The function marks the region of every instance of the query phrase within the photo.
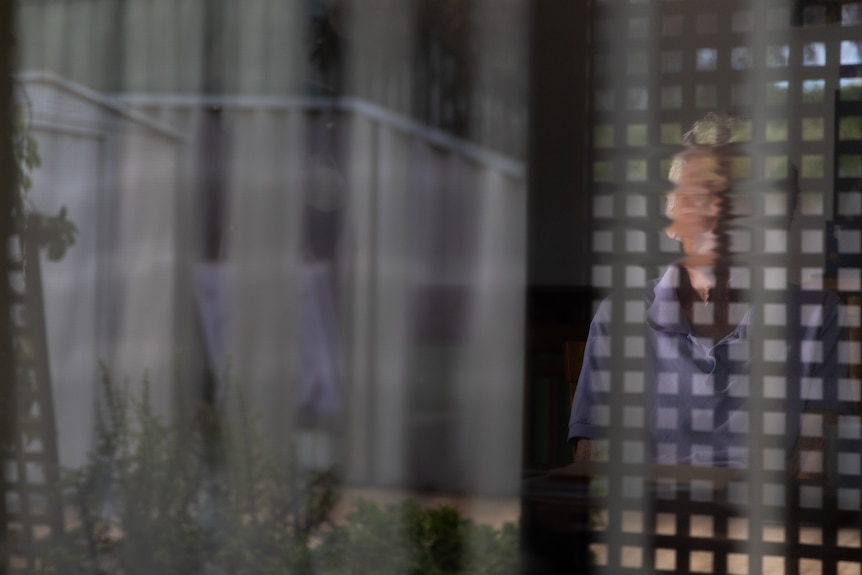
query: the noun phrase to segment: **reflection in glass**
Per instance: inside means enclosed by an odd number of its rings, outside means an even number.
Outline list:
[[[704,48],[702,49],[698,49],[696,53],[696,66],[698,70],[714,70],[717,65],[717,50],[710,48]]]
[[[771,119],[766,121],[766,141],[778,142],[787,140],[788,134],[788,127],[786,119]]]
[[[839,130],[838,139],[841,140],[858,140],[862,139],[862,116],[843,116],[839,121],[838,132]]]
[[[839,83],[840,87],[840,99],[843,101],[858,101],[862,100],[862,78],[841,78]]]
[[[862,64],[862,53],[860,53],[860,47],[862,47],[862,41],[854,41],[849,40],[841,42],[840,61],[842,65]]]
[[[748,47],[743,46],[741,47],[734,47],[731,52],[731,67],[735,70],[743,70],[751,68],[752,64],[752,60],[749,49]]]
[[[807,141],[818,141],[824,139],[824,120],[821,116],[814,118],[802,118],[802,140]]]
[[[850,154],[841,154],[838,159],[838,178],[862,178],[862,155]]]
[[[682,71],[683,63],[682,53],[678,51],[673,51],[669,52],[662,53],[662,73],[677,73]]]
[[[802,100],[805,103],[815,103],[823,100],[824,94],[825,80],[805,80],[802,84],[803,91]]]
[[[0,19],[15,42],[15,91],[23,112],[21,122],[43,162],[25,162],[33,172],[28,204],[69,219],[80,232],[62,259],[51,261],[58,248],[30,254],[18,270],[31,289],[40,268],[45,288],[23,313],[31,322],[44,316],[46,349],[35,359],[53,375],[44,388],[55,398],[58,451],[50,462],[36,439],[29,402],[21,414],[31,453],[20,453],[16,482],[40,482],[8,500],[19,512],[15,547],[5,546],[22,570],[59,573],[382,573],[425,562],[441,572],[476,572],[505,557],[505,572],[517,571],[523,377],[523,314],[526,267],[527,2],[381,2],[372,7],[350,0],[223,0],[213,1],[15,2],[16,16]],[[60,464],[68,473],[62,506],[48,500],[49,475]],[[49,505],[69,527],[30,530]],[[427,552],[442,539],[455,542],[448,553]],[[17,359],[33,361],[23,347]]]
[[[682,103],[682,90],[681,86],[663,86],[661,94],[661,105],[663,109],[676,109],[681,107]]]
[[[734,11],[732,14],[732,20],[731,29],[735,32],[742,32],[751,31],[753,24],[753,12],[749,10],[745,10],[743,11]]]
[[[853,2],[842,5],[842,10],[841,21],[843,26],[853,26],[862,24],[862,3],[858,2]]]
[[[774,105],[783,105],[787,103],[788,99],[788,93],[789,83],[786,81],[779,81],[777,82],[769,83],[766,87],[766,95],[765,99],[767,104]]]
[[[788,63],[789,51],[789,47],[786,45],[779,45],[777,46],[768,46],[767,49],[766,65],[770,68],[777,68],[786,67]]]
[[[627,107],[632,110],[646,110],[649,103],[649,93],[646,88],[630,88],[627,93],[628,98],[627,101]]]
[[[698,84],[695,88],[695,107],[712,109],[716,106],[718,97],[717,94],[717,87],[713,85],[702,85]]]

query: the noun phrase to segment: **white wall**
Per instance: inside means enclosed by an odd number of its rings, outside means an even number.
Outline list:
[[[93,444],[94,406],[97,395],[100,362],[106,363],[116,383],[128,379],[136,384],[149,374],[154,404],[163,413],[168,413],[175,359],[174,318],[176,303],[178,160],[181,140],[175,132],[133,113],[80,86],[49,74],[33,73],[21,75],[21,99],[28,104],[31,130],[38,143],[42,164],[32,173],[31,208],[55,215],[63,205],[78,230],[76,241],[61,260],[53,263],[41,257],[47,333],[61,464],[81,465]]]
[[[99,196],[104,193],[98,177],[105,168],[102,156],[103,139],[95,135],[81,135],[38,129],[33,132],[37,139],[43,166],[34,173],[31,197],[35,209],[55,215],[63,205],[67,208],[69,220],[75,223],[79,231],[75,245],[61,261],[51,262],[42,257],[43,288],[51,372],[54,385],[54,398],[61,462],[67,465],[84,462],[92,440],[91,431],[96,373],[96,357],[100,350],[104,352],[104,339],[99,337],[98,321],[100,316],[99,296],[102,288],[99,281],[100,265],[98,238],[98,216]]]

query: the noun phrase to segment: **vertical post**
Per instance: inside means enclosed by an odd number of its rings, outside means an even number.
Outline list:
[[[0,2],[0,245],[4,251],[0,255],[0,475],[4,488],[0,496],[0,575],[8,572],[9,556],[8,520],[5,493],[5,462],[10,460],[14,444],[14,361],[12,345],[11,290],[9,282],[10,262],[6,246],[13,233],[13,209],[17,195],[17,183],[13,145],[13,119],[12,115],[13,91],[14,42],[13,38],[14,2]]]
[[[223,152],[222,145],[222,110],[219,99],[224,89],[222,70],[224,63],[223,45],[225,36],[224,15],[225,6],[221,0],[203,3],[202,61],[203,79],[200,87],[203,97],[198,171],[199,185],[197,196],[200,234],[198,238],[197,255],[200,261],[211,262],[223,261],[224,230]],[[211,512],[216,518],[215,530],[220,529],[221,506],[223,499],[219,478],[224,466],[222,437],[224,431],[221,427],[217,415],[219,394],[224,391],[218,389],[220,373],[216,373],[215,362],[203,369],[199,401],[205,411],[201,419],[205,464],[211,477],[204,479]],[[215,533],[210,533],[210,541],[216,540]]]

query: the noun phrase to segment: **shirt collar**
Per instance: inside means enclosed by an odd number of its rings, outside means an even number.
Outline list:
[[[647,322],[654,330],[687,334],[692,334],[692,327],[683,313],[676,289],[679,285],[680,279],[680,267],[676,263],[669,266],[655,284],[652,293],[647,296],[652,298],[648,303],[646,314]],[[750,308],[746,310],[737,328],[731,333],[741,338],[745,337],[746,329],[750,319]]]

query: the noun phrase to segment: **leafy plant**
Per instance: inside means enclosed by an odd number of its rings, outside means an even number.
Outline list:
[[[104,401],[99,405],[95,447],[87,466],[67,473],[64,484],[67,507],[76,510],[77,525],[44,549],[43,573],[159,574],[228,573],[233,574],[308,573],[310,568],[310,538],[325,522],[336,501],[333,473],[304,475],[265,451],[240,397],[231,398],[238,407],[233,416],[211,406],[180,407],[177,412],[190,414],[167,424],[157,415],[149,399],[149,384],[145,381],[139,396],[114,384],[103,370],[102,387]]]
[[[13,108],[13,116],[12,147],[17,171],[16,176],[20,191],[19,196],[20,208],[16,210],[15,224],[18,232],[29,234],[39,248],[45,249],[48,259],[52,261],[60,260],[75,242],[78,230],[74,223],[67,219],[67,211],[65,206],[61,207],[56,215],[49,215],[34,208],[29,199],[29,192],[32,187],[31,175],[41,164],[37,142],[30,132],[24,113],[25,107],[17,103]]]
[[[125,575],[139,574],[324,575],[453,575],[457,574],[504,575],[517,572],[519,553],[518,530],[510,523],[499,530],[464,518],[453,507],[424,508],[411,500],[385,507],[361,500],[341,525],[329,520],[337,499],[335,473],[302,473],[267,450],[250,417],[242,395],[234,390],[228,399],[232,412],[210,406],[186,406],[178,393],[177,419],[169,424],[156,414],[149,398],[149,382],[144,380],[140,394],[114,384],[104,368],[102,374],[102,401],[98,403],[95,447],[86,466],[66,472],[64,487],[67,510],[75,510],[76,525],[45,546],[42,573]]]
[[[512,523],[507,523],[499,530],[487,525],[480,525],[461,516],[455,508],[447,506],[425,508],[410,500],[384,507],[370,501],[360,500],[353,511],[348,515],[346,524],[337,526],[326,533],[322,542],[315,550],[315,565],[320,575],[453,575],[463,573],[482,575],[500,575],[517,573],[519,566],[519,537],[517,529]]]

